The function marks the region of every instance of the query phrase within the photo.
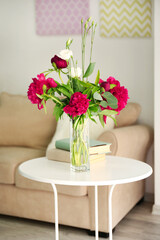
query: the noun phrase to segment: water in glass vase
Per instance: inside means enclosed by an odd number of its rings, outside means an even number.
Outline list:
[[[76,120],[70,120],[70,158],[71,170],[80,172],[89,171],[90,167],[89,158],[89,119],[87,118],[83,118],[85,119],[80,119],[78,122],[78,124]]]

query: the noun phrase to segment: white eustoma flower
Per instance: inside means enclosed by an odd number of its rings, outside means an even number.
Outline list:
[[[72,51],[68,49],[64,49],[63,51],[62,49],[58,55],[58,57],[62,58],[62,59],[66,60],[70,59],[71,55],[72,57],[73,55]]]
[[[72,67],[71,70],[71,76],[72,78],[76,77],[80,77],[82,73],[82,72],[81,68],[77,67],[77,68]]]

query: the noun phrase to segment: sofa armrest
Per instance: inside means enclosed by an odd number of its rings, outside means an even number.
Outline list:
[[[109,131],[106,131],[97,139],[103,141],[110,142],[112,143],[111,148],[112,155],[127,157],[132,158],[143,161],[145,161],[146,155],[148,150],[150,146],[153,141],[153,129],[150,127],[146,125],[134,125],[130,126],[124,127],[114,129]]]
[[[112,142],[112,155],[127,157],[133,158],[138,160],[145,161],[146,154],[153,140],[153,130],[149,126],[143,125],[133,125],[131,126],[123,127],[104,132],[98,139],[102,141]],[[119,221],[123,218],[144,195],[144,181],[138,181],[131,183],[125,184],[121,184],[116,187],[113,193],[112,199],[113,213],[113,227],[115,227]],[[103,232],[109,232],[108,221],[108,197],[110,186],[102,186],[98,188],[98,192],[99,214],[101,217],[99,220],[99,230]],[[95,230],[94,216],[94,203],[95,205],[94,196],[94,187],[88,187],[88,193],[90,210],[90,214],[91,230]],[[121,208],[118,208],[120,204]]]

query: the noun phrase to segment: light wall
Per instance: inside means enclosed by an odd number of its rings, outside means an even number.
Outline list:
[[[155,0],[154,9],[155,14],[154,19],[155,25],[154,23],[155,28],[154,41],[154,71],[155,87],[154,94],[155,92],[154,99],[154,107],[155,111],[154,114],[155,118],[154,118],[155,138],[155,204],[153,209],[153,213],[158,214],[160,215],[160,104],[159,106],[160,100],[160,96],[159,92],[160,88],[160,2],[159,0]]]
[[[50,67],[50,58],[56,53],[65,47],[65,42],[69,36],[37,36],[35,32],[35,13],[34,0],[0,0],[0,67],[0,91],[7,91],[13,93],[21,93],[25,94],[32,77],[36,76],[38,73]],[[141,104],[142,108],[142,113],[140,117],[140,121],[153,125],[153,38],[139,38],[135,39],[131,38],[117,39],[119,38],[111,39],[103,38],[99,36],[99,28],[97,28],[96,36],[94,44],[93,56],[93,60],[96,61],[96,67],[95,72],[100,68],[101,76],[104,80],[109,76],[113,76],[121,81],[129,90],[130,101],[135,101]],[[74,55],[79,61],[81,63],[81,36],[72,36],[74,40],[72,48]],[[90,12],[93,19],[99,23],[98,0],[90,0]],[[94,77],[89,80],[94,81]]]
[[[37,36],[35,32],[35,11],[34,0],[0,0],[0,85],[0,92],[5,91],[18,94],[26,94],[29,85],[32,77],[34,77],[39,73],[51,67],[50,62],[51,57],[65,47],[65,42],[69,36]],[[154,114],[153,99],[153,38],[113,38],[115,39],[99,37],[99,27],[97,27],[96,35],[94,44],[93,55],[93,60],[96,61],[96,67],[94,75],[90,80],[94,82],[96,73],[99,68],[101,73],[101,78],[105,80],[108,76],[113,76],[121,82],[121,84],[126,86],[129,91],[130,101],[138,102],[142,107],[142,112],[139,121],[153,126],[153,112]],[[75,57],[81,66],[81,36],[71,36],[74,40],[72,47],[73,52]],[[99,25],[99,0],[90,0],[90,14]],[[153,191],[150,186],[147,191]],[[150,157],[149,162],[153,161]]]

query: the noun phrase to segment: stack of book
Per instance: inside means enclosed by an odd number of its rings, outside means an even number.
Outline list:
[[[57,140],[55,144],[55,149],[50,150],[47,154],[48,159],[60,161],[66,162],[70,162],[70,139],[68,138],[65,139]],[[105,160],[105,158],[106,154],[111,152],[110,149],[111,143],[104,142],[96,140],[90,140],[90,146],[89,150],[90,158],[90,162],[100,161],[101,160]]]

